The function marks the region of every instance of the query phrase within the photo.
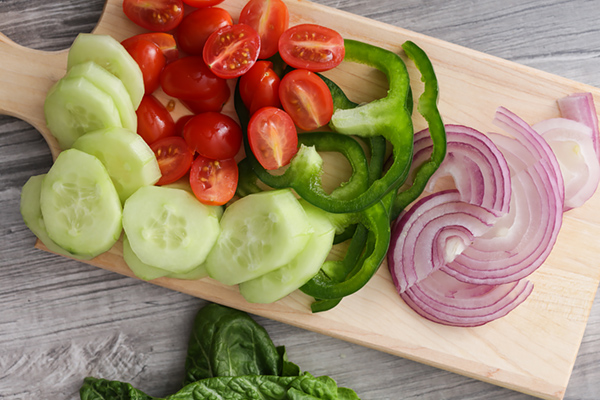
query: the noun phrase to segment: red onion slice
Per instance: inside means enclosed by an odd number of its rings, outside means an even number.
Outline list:
[[[420,315],[432,321],[447,325],[465,327],[472,327],[482,325],[504,316],[526,300],[533,290],[533,284],[529,281],[524,279],[519,281],[500,285],[475,285],[459,281],[442,271],[436,271],[426,279],[414,285],[400,295],[407,304]]]
[[[549,144],[556,156],[559,163],[565,185],[565,198],[564,211],[581,206],[594,194],[600,181],[600,164],[597,153],[594,149],[593,131],[589,126],[573,120],[564,118],[551,118],[538,123],[532,126]]]
[[[511,196],[510,177],[508,166],[503,156],[492,141],[484,134],[474,129],[459,125],[446,125],[447,147],[447,153],[446,157],[436,172],[431,178],[428,184],[428,190],[432,191],[438,181],[447,176],[452,177],[456,188],[461,194],[461,200],[493,210],[507,214]],[[414,165],[418,165],[428,159],[433,147],[432,141],[427,130],[415,133]]]
[[[447,273],[462,281],[469,283],[498,285],[519,280],[533,272],[545,261],[556,241],[562,222],[562,214],[564,194],[563,180],[557,160],[549,146],[530,126],[506,109],[501,108],[497,112],[495,122],[513,135],[515,139],[496,134],[490,134],[491,138],[504,155],[511,171],[512,189],[512,199],[509,213],[501,218],[486,234],[478,238],[453,261],[442,268]]]
[[[600,137],[598,123],[598,119],[594,102],[593,95],[589,92],[583,93],[576,93],[562,98],[557,101],[562,117],[582,123],[592,129],[592,138],[594,145],[594,149],[600,161]]]
[[[460,201],[460,195],[457,191],[451,190],[434,193],[421,199],[399,218],[393,228],[390,246],[388,253],[388,265],[395,285],[399,292],[403,292],[416,283],[426,278],[432,273],[453,260],[478,237],[490,229],[501,214],[475,205]]]

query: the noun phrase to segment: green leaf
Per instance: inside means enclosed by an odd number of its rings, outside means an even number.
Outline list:
[[[116,381],[112,381],[90,377],[84,378],[84,383],[80,389],[80,399],[83,400],[160,400],[153,397],[149,396],[137,389],[133,388],[130,384]]]

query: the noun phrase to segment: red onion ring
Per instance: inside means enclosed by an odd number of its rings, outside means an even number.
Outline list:
[[[551,118],[538,123],[532,126],[549,144],[556,156],[559,163],[565,185],[565,196],[564,211],[581,206],[594,195],[600,181],[600,164],[597,153],[594,149],[594,134],[592,129],[585,124],[567,118]]]
[[[465,327],[472,327],[482,325],[504,316],[524,302],[533,290],[533,285],[528,279],[501,285],[475,285],[462,282],[455,279],[442,271],[436,271],[426,279],[414,285],[406,291],[400,294],[401,298],[414,310],[422,316],[432,321],[447,325]]]
[[[594,145],[594,149],[600,161],[600,137],[598,125],[598,119],[594,102],[593,95],[589,92],[584,93],[577,93],[561,98],[557,101],[562,117],[582,123],[588,126],[592,131],[592,137]]]
[[[491,228],[500,215],[498,212],[491,211],[479,206],[460,201],[460,195],[458,191],[453,190],[434,193],[421,199],[398,219],[394,226],[388,256],[388,262],[394,283],[399,292],[403,292],[416,283],[426,278],[433,272],[452,260],[473,242],[474,238],[481,235]]]
[[[514,114],[501,107],[497,112],[495,122],[513,135],[514,139],[499,134],[489,134],[492,140],[502,152],[507,160],[511,173],[513,195],[509,213],[501,218],[485,235],[474,240],[472,244],[451,263],[444,266],[442,270],[462,281],[469,283],[498,285],[519,280],[529,275],[543,264],[555,243],[562,223],[562,214],[564,194],[564,187],[559,165],[549,145],[526,123]]]

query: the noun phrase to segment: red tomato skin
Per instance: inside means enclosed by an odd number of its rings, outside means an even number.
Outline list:
[[[206,112],[195,116],[187,122],[184,128],[183,136],[191,150],[195,151],[202,156],[210,159],[217,160],[234,158],[239,151],[243,140],[241,128],[237,122],[230,117],[224,114],[216,112]]]
[[[158,46],[154,43],[144,39],[140,39],[126,46],[124,46],[129,53],[139,66],[142,72],[145,90],[145,94],[152,94],[160,85],[160,75],[166,64],[166,58]]]
[[[345,54],[344,40],[340,34],[333,30],[319,25],[311,24],[302,24],[291,27],[280,36],[278,47],[281,57],[286,63],[292,67],[300,69],[306,69],[315,72],[325,71],[334,68],[342,62]],[[310,45],[314,42],[315,46]]]
[[[283,1],[279,0],[250,0],[245,6],[240,13],[239,22],[250,26],[260,35],[261,45],[259,59],[265,59],[274,55],[278,50],[278,42],[281,35],[289,27],[289,12],[287,7]]]
[[[274,107],[265,107],[258,110],[250,119],[248,126],[248,138],[251,150],[261,165],[268,170],[274,170],[279,168],[288,164],[297,152],[298,142],[298,136],[292,119],[285,111]]]
[[[281,81],[279,88],[279,96],[283,107],[298,127],[303,130],[308,131],[314,130],[327,124],[331,119],[333,112],[333,100],[329,89],[326,83],[316,74],[307,70],[298,69],[286,74]]]
[[[178,136],[170,136],[158,140],[150,145],[156,156],[162,175],[156,185],[160,186],[172,183],[178,180],[188,173],[193,161],[193,154],[187,145],[184,139]]]
[[[259,109],[268,106],[277,107],[281,107],[281,103],[279,97],[279,93],[280,77],[273,71],[271,62],[259,60],[255,64],[247,73],[241,76],[239,81],[240,95],[244,103],[249,110],[251,116]]]
[[[225,89],[217,91],[214,96],[206,99],[186,100],[181,100],[182,104],[189,110],[195,114],[198,114],[211,111],[220,112],[223,108],[225,104],[228,100],[230,96],[230,90],[228,86],[226,86]]]
[[[158,140],[175,134],[175,123],[171,115],[164,105],[152,95],[144,95],[140,104],[136,112],[138,124],[137,132],[148,144],[152,144]]]
[[[192,7],[199,8],[210,7],[221,3],[225,0],[183,0],[184,3]]]
[[[122,41],[121,44],[126,48],[139,40],[147,40],[152,42],[157,45],[165,57],[167,64],[178,59],[179,57],[179,52],[175,38],[172,34],[163,32],[149,32],[135,35]]]
[[[179,59],[167,65],[161,74],[160,79],[160,83],[163,90],[167,95],[180,99],[191,100],[199,100],[212,98],[220,91],[230,91],[225,80],[215,75],[199,56],[188,56]]]
[[[223,27],[233,25],[233,20],[230,14],[226,10],[217,7],[199,8],[185,16],[179,25],[176,32],[177,40],[182,51],[191,55],[202,55],[205,42],[212,33]]]
[[[166,32],[176,28],[183,18],[184,8],[182,0],[123,0],[123,10],[125,14],[131,21],[145,29],[155,32]]]
[[[247,25],[238,23],[230,26],[226,26],[214,32],[208,37],[203,50],[203,58],[205,62],[214,74],[224,79],[236,78],[247,72],[254,64],[257,60],[260,49],[260,38],[254,29]]]
[[[183,130],[185,126],[190,119],[194,117],[194,115],[184,115],[179,118],[175,123],[175,135],[178,136],[183,137]]]
[[[234,159],[216,160],[212,160],[201,156],[197,156],[192,165],[190,171],[190,185],[194,194],[201,203],[208,205],[213,205],[218,206],[223,205],[230,201],[234,196],[236,191],[239,177],[239,172],[237,164]]]

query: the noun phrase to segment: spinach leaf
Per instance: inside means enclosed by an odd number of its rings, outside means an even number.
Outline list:
[[[345,400],[358,399],[358,397],[338,397],[339,389],[333,379],[326,377],[314,377],[306,372],[300,376],[286,377],[259,375],[209,378],[194,382],[186,386],[178,392],[163,399],[153,398],[125,383],[92,378],[86,378],[80,392],[81,400],[253,400]]]
[[[252,319],[249,315],[243,312],[215,304],[210,304],[199,311],[196,317],[193,330],[189,342],[186,360],[186,373],[184,384],[188,384],[202,379],[227,376],[256,375],[281,375],[283,368],[283,360],[270,338],[266,330]]]

